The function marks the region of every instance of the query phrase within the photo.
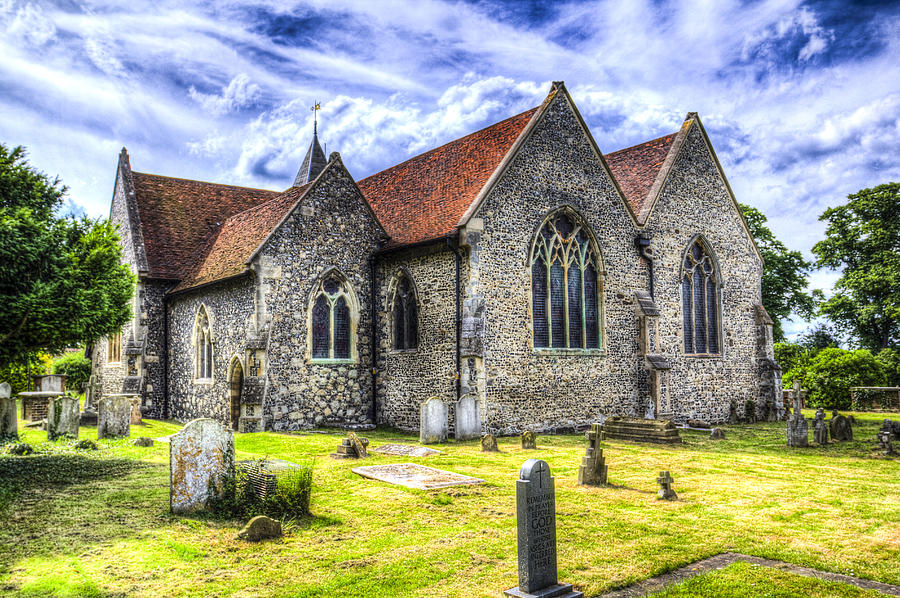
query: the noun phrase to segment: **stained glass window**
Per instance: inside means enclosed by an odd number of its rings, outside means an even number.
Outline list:
[[[313,359],[352,359],[353,325],[351,311],[352,301],[349,286],[337,272],[331,272],[319,283],[312,306],[311,323],[311,354]]]
[[[684,340],[685,352],[689,354],[719,354],[718,287],[714,263],[709,252],[701,240],[697,239],[686,254],[683,266],[682,291],[682,302],[684,322]]]
[[[195,350],[195,378],[201,379],[212,378],[213,358],[210,323],[207,312],[204,306],[200,306],[195,325],[195,336],[194,340]]]
[[[599,256],[581,219],[569,210],[561,210],[548,219],[537,235],[531,255],[533,339],[535,348],[568,348],[595,349],[600,347],[600,301]]]
[[[412,283],[406,273],[401,273],[397,280],[393,303],[392,315],[393,321],[393,349],[398,350],[416,349],[418,343],[418,327],[416,297]]]

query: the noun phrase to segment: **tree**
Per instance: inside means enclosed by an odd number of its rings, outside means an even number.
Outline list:
[[[801,252],[789,250],[782,242],[777,239],[766,225],[767,217],[754,207],[741,204],[741,209],[750,231],[762,255],[764,262],[762,281],[762,304],[773,320],[773,335],[775,342],[785,341],[781,320],[790,319],[791,314],[795,313],[806,319],[813,317],[815,310],[815,301],[812,295],[804,291],[808,284],[808,272],[812,264],[804,259]]]
[[[108,221],[57,216],[67,189],[28,165],[21,146],[9,151],[0,143],[0,369],[14,363],[21,363],[36,352],[60,353],[68,346],[92,342],[103,336],[116,332],[130,319],[134,278],[127,265],[122,264],[122,253],[117,233]]]
[[[827,316],[843,331],[855,338],[860,345],[874,351],[897,345],[900,340],[900,183],[888,183],[849,195],[846,205],[827,209],[819,219],[828,222],[825,239],[817,243],[812,250],[817,257],[817,266],[843,271],[835,285],[835,294],[820,306],[820,313]]]
[[[811,352],[813,356],[823,349],[828,348],[838,348],[842,345],[842,340],[838,331],[833,327],[823,323],[819,324],[800,335],[798,339],[798,344]]]
[[[809,389],[809,406],[822,407],[826,409],[847,409],[851,407],[850,388],[856,386],[882,386],[885,382],[885,373],[882,364],[866,349],[851,351],[838,348],[827,348],[822,350],[808,363],[802,380]]]
[[[83,351],[79,350],[74,352],[68,352],[57,358],[53,362],[51,369],[52,374],[61,374],[66,376],[66,384],[67,390],[71,393],[80,393],[85,383],[89,380],[91,373],[92,365],[90,360],[86,358]]]

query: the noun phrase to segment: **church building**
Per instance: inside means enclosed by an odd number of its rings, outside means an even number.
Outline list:
[[[99,341],[93,352],[93,371],[103,393],[138,393],[147,416],[183,420],[210,416],[242,432],[378,424],[417,432],[422,403],[435,396],[444,404],[451,432],[457,419],[480,422],[482,431],[504,434],[571,429],[614,415],[720,422],[752,401],[762,415],[780,398],[780,372],[774,360],[770,319],[761,305],[762,260],[698,115],[690,112],[678,131],[630,148],[603,155],[563,83],[556,82],[541,105],[357,181],[336,151],[326,158],[315,135],[292,186],[282,193],[133,172],[127,151],[120,153],[110,217],[119,226],[126,260],[138,277],[133,320],[118,336]]]

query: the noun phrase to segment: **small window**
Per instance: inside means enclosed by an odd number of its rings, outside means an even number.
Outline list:
[[[349,360],[353,358],[353,347],[355,335],[355,327],[353,319],[352,298],[349,285],[337,272],[331,272],[325,276],[316,289],[311,307],[311,355],[314,360]]]
[[[560,210],[550,216],[541,228],[534,242],[531,257],[533,339],[535,348],[570,349],[600,349],[600,280],[599,255],[584,225],[578,216],[568,210]]]
[[[684,325],[684,346],[686,354],[715,355],[720,354],[719,341],[718,289],[717,275],[714,262],[702,240],[698,238],[686,253],[683,265],[682,290],[682,301]]]
[[[418,322],[416,298],[413,285],[407,273],[401,273],[396,282],[392,311],[393,327],[393,334],[392,345],[395,350],[409,350],[417,348],[418,342]]]
[[[195,355],[195,378],[200,379],[212,379],[213,363],[212,336],[209,318],[204,306],[200,306],[195,325],[194,337]]]
[[[116,363],[121,362],[122,344],[122,333],[118,333],[108,338],[108,357],[107,361],[110,363]]]

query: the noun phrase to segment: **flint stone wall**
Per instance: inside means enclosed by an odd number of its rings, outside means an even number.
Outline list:
[[[204,508],[212,492],[222,493],[223,488],[222,481],[224,476],[234,472],[234,445],[233,432],[214,420],[205,418],[192,421],[170,439],[170,508],[173,513],[188,513]]]

